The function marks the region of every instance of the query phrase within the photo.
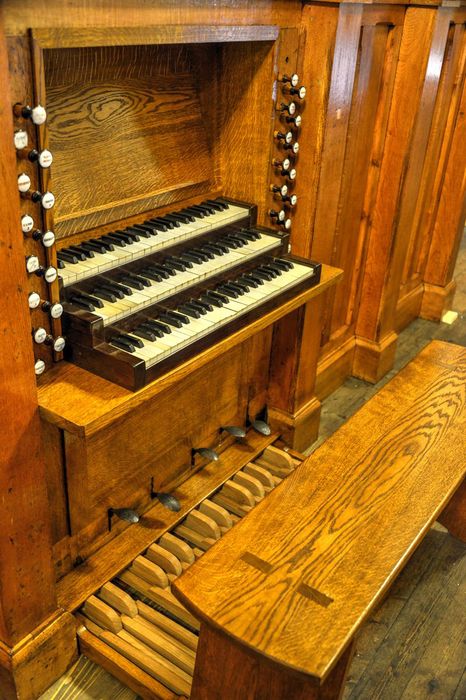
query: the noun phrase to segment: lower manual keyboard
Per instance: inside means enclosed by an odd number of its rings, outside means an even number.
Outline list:
[[[271,260],[269,270],[263,265],[246,275],[217,286],[211,290],[206,290],[199,298],[188,301],[173,310],[162,310],[152,319],[146,319],[130,332],[126,332],[115,335],[110,341],[111,345],[144,361],[146,368],[152,367],[163,360],[237,319],[296,284],[313,276],[314,271],[306,266],[286,261],[278,262]],[[275,269],[270,266],[275,264]]]
[[[126,388],[133,390],[139,389],[182,362],[272,311],[279,305],[320,282],[321,264],[298,258],[272,257],[265,255],[222,276],[196,286],[112,324],[106,325],[93,313],[81,313],[78,323],[67,328],[69,340],[67,359]]]

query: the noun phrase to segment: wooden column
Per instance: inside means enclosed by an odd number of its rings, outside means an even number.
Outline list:
[[[274,329],[270,373],[269,398],[269,416],[272,427],[280,432],[285,440],[296,449],[301,451],[307,448],[318,436],[321,405],[315,395],[315,385],[317,362],[319,350],[323,295],[319,295],[305,306],[290,314],[277,324]]]
[[[20,225],[13,136],[12,110],[8,90],[8,62],[0,12],[0,77],[3,88],[0,92],[0,194],[2,202],[2,233],[0,243],[0,296],[2,300],[2,313],[0,319],[0,335],[2,342],[0,361],[0,384],[2,388],[0,407],[4,428],[0,461],[0,581],[0,697],[7,699],[16,697],[33,698],[49,684],[50,672],[66,668],[57,658],[59,648],[68,664],[76,646],[69,621],[57,611],[50,540],[50,522],[46,490],[45,465],[41,449],[40,432],[29,312],[26,295],[26,272]],[[40,648],[48,649],[47,664],[57,660],[56,669],[45,669],[35,659]],[[49,622],[60,634],[51,648]],[[59,641],[65,642],[69,648],[64,654]]]
[[[456,122],[451,142],[449,157],[446,165],[443,185],[436,214],[424,277],[424,290],[420,316],[432,320],[440,320],[444,312],[451,308],[456,286],[453,277],[456,259],[463,232],[466,215],[466,170],[464,153],[466,141],[466,84],[463,73],[462,88],[462,96],[456,118]]]
[[[403,228],[411,218],[413,203],[402,197],[415,187],[416,168],[409,169],[411,148],[426,148],[428,130],[425,124],[417,120],[421,106],[426,102],[431,116],[440,74],[439,57],[443,57],[448,28],[447,17],[435,8],[409,7],[406,12],[391,107],[375,201],[371,215],[367,253],[356,331],[356,344],[353,365],[353,374],[366,380],[376,382],[392,367],[396,348],[395,315],[405,256],[409,245],[409,237]]]

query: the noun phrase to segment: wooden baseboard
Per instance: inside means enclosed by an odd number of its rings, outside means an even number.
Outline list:
[[[424,283],[424,290],[422,298],[422,302],[419,315],[425,320],[440,321],[444,313],[451,309],[456,289],[456,284],[455,280],[451,280],[445,287],[441,286]]]
[[[31,634],[11,649],[1,648],[0,653],[0,697],[4,700],[35,700],[64,673],[77,658],[78,654],[76,631],[76,623],[72,615],[64,611],[60,616],[50,620],[35,633]]]
[[[315,393],[319,400],[323,400],[340,386],[352,372],[354,350],[355,346],[355,337],[351,336],[337,348],[323,357],[318,361]]]
[[[315,396],[294,414],[289,413],[280,409],[269,408],[268,419],[273,431],[279,433],[285,442],[296,450],[301,452],[308,448],[318,437],[321,405],[319,400]]]
[[[398,335],[392,331],[379,342],[368,340],[357,336],[353,362],[352,375],[369,382],[374,383],[378,381],[393,367],[395,356]]]
[[[420,315],[422,302],[424,291],[424,284],[420,284],[402,297],[398,302],[396,309],[395,322],[395,330],[397,334],[405,328]]]

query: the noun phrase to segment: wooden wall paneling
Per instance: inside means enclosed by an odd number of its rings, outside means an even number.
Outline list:
[[[421,187],[421,191],[418,202],[410,253],[407,257],[404,272],[403,282],[406,286],[413,278],[423,278],[432,238],[432,231],[438,207],[447,159],[449,154],[463,84],[466,59],[466,35],[464,22],[460,22],[459,11],[454,11],[453,22],[450,27],[450,34],[443,66],[438,95]],[[405,290],[401,289],[401,297]],[[464,9],[461,13],[464,19]]]
[[[305,4],[303,8],[302,21],[302,28],[306,36],[304,51],[302,73],[302,82],[307,87],[306,110],[299,136],[300,145],[299,164],[299,193],[300,197],[293,223],[292,238],[292,253],[310,258],[311,254],[312,237],[319,175],[322,153],[322,147],[325,131],[325,118],[329,94],[332,65],[332,56],[338,25],[338,6]]]
[[[265,213],[266,202],[268,198],[268,183],[269,161],[273,134],[274,116],[274,104],[272,100],[272,92],[276,59],[278,48],[278,42],[262,42],[253,44],[223,44],[221,48],[221,78],[220,115],[218,137],[221,148],[221,181],[224,194],[243,201],[254,202],[258,207],[258,223],[271,223]]]
[[[68,642],[68,650],[56,664],[56,672],[61,673],[76,653],[73,622],[57,610],[51,551],[50,518],[47,502],[44,459],[42,453],[32,349],[30,316],[27,304],[27,286],[16,181],[16,167],[13,143],[12,103],[9,91],[8,64],[2,17],[0,10],[0,73],[4,87],[0,95],[0,126],[1,130],[0,187],[3,197],[2,239],[0,243],[0,257],[5,274],[0,276],[0,288],[4,305],[0,328],[4,345],[0,365],[0,381],[2,388],[1,412],[7,429],[4,435],[0,465],[0,492],[2,496],[2,512],[0,538],[0,572],[2,584],[0,588],[0,691],[3,697],[10,698],[19,693],[27,700],[43,690],[52,680],[50,670],[37,665],[36,656],[39,650],[47,647],[49,642],[40,631],[41,625],[53,623],[59,626]]]
[[[438,155],[437,141],[442,134],[448,112],[448,105],[452,103],[452,61],[458,58],[458,42],[453,46],[455,31],[453,21],[455,10],[439,8],[437,16],[437,26],[433,39],[422,97],[420,103],[416,126],[412,139],[409,163],[403,186],[398,227],[396,235],[408,243],[404,257],[404,262],[396,314],[396,330],[401,329],[419,315],[423,293],[422,274],[418,267],[419,244],[423,232],[419,230],[419,219],[422,209],[426,204],[426,187],[429,186],[429,198],[436,198],[431,189],[433,177],[438,166],[438,161],[432,161],[432,151]]]
[[[410,148],[421,96],[426,78],[426,72],[433,39],[439,32],[445,36],[445,24],[442,19],[437,20],[435,9],[417,8],[407,8],[399,54],[383,158],[381,162],[376,199],[371,215],[367,256],[356,328],[356,343],[353,367],[353,374],[369,381],[377,381],[393,364],[397,336],[394,330],[394,317],[406,248],[408,241],[396,236],[396,224],[400,215],[400,195],[408,164],[406,156]]]
[[[424,293],[421,310],[421,317],[438,321],[451,304],[455,288],[453,278],[454,265],[463,233],[466,211],[466,172],[464,154],[464,145],[466,141],[466,83],[465,81],[459,107],[437,213],[434,225],[432,239],[424,277]]]
[[[229,0],[221,0],[213,5],[211,0],[181,0],[176,3],[165,0],[161,2],[145,4],[120,0],[86,0],[78,6],[73,0],[24,0],[19,6],[16,0],[4,0],[5,24],[7,34],[25,34],[30,27],[42,28],[101,27],[143,27],[149,25],[208,25],[243,24],[294,26],[301,11],[301,0],[243,0],[233,3]]]

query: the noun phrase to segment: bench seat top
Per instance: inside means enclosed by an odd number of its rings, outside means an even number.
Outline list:
[[[202,621],[265,657],[291,669],[324,680],[360,626],[411,555],[465,476],[466,409],[466,348],[435,341],[428,346],[264,500],[172,584],[176,596]]]

